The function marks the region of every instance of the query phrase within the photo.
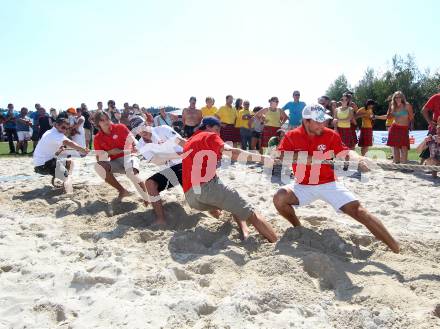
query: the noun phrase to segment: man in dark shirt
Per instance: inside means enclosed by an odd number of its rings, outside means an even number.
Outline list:
[[[49,116],[46,112],[46,110],[42,107],[40,107],[38,111],[38,123],[39,129],[38,136],[38,140],[40,140],[46,131],[50,130],[51,128],[49,117]]]
[[[85,103],[81,103],[81,113],[85,120],[84,123],[84,129],[85,133],[86,145],[90,147],[88,148],[91,148],[92,142],[92,125],[90,119],[90,113],[89,113],[87,105]]]

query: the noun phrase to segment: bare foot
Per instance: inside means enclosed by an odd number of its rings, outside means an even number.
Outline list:
[[[213,217],[218,219],[220,216],[222,212],[222,211],[218,209],[215,209],[208,211],[211,216],[213,216]]]
[[[250,235],[248,230],[247,225],[246,227],[240,228],[240,235],[242,240],[245,241],[249,238]]]
[[[63,182],[63,190],[65,194],[72,194],[73,192],[73,188],[72,181],[70,177],[66,177],[68,178]]]
[[[123,198],[133,195],[131,194],[134,194],[126,190],[124,190],[120,192],[117,198],[118,201],[122,201]]]

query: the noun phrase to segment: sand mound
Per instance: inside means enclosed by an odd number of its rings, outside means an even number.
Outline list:
[[[146,208],[135,195],[119,203],[114,202],[116,193],[96,179],[88,163],[82,163],[75,177],[76,182],[73,197],[66,197],[49,186],[49,179],[30,176],[2,183],[0,197],[3,208],[0,217],[0,327],[11,328],[320,328],[432,328],[440,327],[440,240],[437,214],[440,209],[438,186],[429,177],[387,172],[387,177],[372,174],[360,185],[358,180],[345,180],[346,185],[362,197],[364,204],[379,217],[402,244],[402,253],[396,256],[370,235],[361,225],[334,211],[325,203],[319,202],[298,210],[303,227],[292,228],[278,216],[270,200],[280,183],[257,168],[249,169],[237,164],[220,172],[220,176],[256,205],[277,230],[280,239],[275,245],[266,242],[253,232],[249,241],[241,242],[235,224],[228,214],[218,220],[188,208],[179,189],[164,194],[165,210],[169,223],[165,230],[150,229],[154,216],[151,208]],[[31,172],[29,159],[10,158],[7,169],[0,165],[0,175],[11,175],[10,168],[17,168],[15,173]],[[438,201],[422,200],[419,196],[427,194]],[[144,167],[141,174],[148,176],[152,169]],[[244,181],[253,183],[244,187]],[[123,178],[123,185],[130,186]]]

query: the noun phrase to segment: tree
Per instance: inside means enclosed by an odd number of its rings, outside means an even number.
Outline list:
[[[344,74],[342,74],[332,83],[326,92],[326,94],[330,99],[339,100],[344,92],[351,90],[350,86],[348,83],[347,79]]]
[[[373,68],[367,68],[363,77],[356,85],[354,89],[354,100],[358,105],[362,105],[368,99],[372,99],[376,101],[377,105],[375,109],[375,114],[386,114],[388,107],[388,97],[398,90],[402,91],[405,95],[408,102],[412,104],[415,112],[414,129],[426,129],[427,125],[421,113],[421,110],[428,99],[439,90],[440,82],[440,71],[432,75],[429,70],[421,71],[416,64],[415,58],[410,55],[403,57],[396,55],[392,59],[391,63],[386,71],[380,75],[375,72]],[[327,94],[330,98],[338,100],[345,91],[351,90],[345,75],[340,75],[329,87]],[[384,129],[384,122],[379,120],[375,122],[375,129]]]

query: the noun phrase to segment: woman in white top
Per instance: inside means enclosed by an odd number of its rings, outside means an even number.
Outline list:
[[[74,123],[72,127],[77,132],[71,138],[71,140],[85,148],[86,145],[85,131],[84,128],[85,118],[82,116],[81,111],[77,111],[76,115],[74,118]]]

